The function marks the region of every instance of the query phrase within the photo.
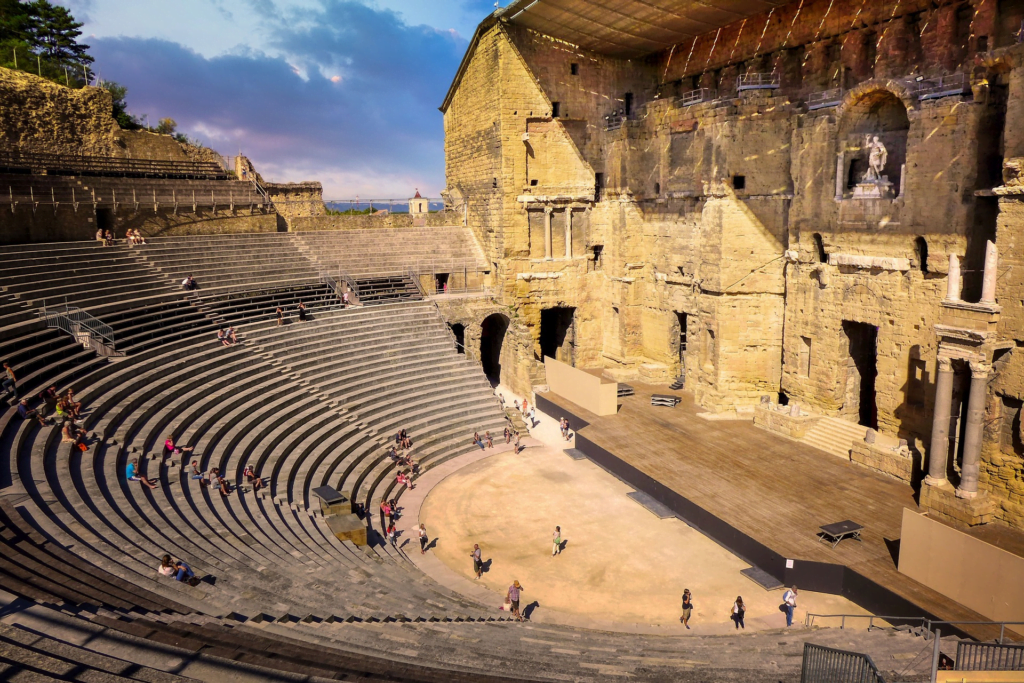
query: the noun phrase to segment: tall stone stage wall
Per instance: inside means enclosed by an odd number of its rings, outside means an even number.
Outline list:
[[[500,22],[482,32],[445,104],[447,192],[466,200],[468,221],[495,267],[501,302],[513,308],[529,343],[501,370],[505,382],[533,378],[555,309],[569,311],[571,326],[557,332],[561,357],[581,367],[604,368],[620,379],[681,376],[704,408],[746,413],[766,395],[795,401],[815,414],[867,424],[889,438],[906,440],[914,470],[897,474],[916,483],[924,476],[932,443],[940,331],[950,324],[950,258],[959,266],[955,296],[970,308],[981,299],[988,241],[997,245],[995,304],[991,335],[983,342],[962,341],[954,352],[993,365],[985,396],[979,494],[996,500],[995,519],[1024,527],[1024,444],[1020,429],[1024,382],[1019,347],[1024,345],[1024,270],[1017,268],[1024,231],[1017,185],[1024,141],[1017,112],[1024,100],[1024,50],[1013,38],[1024,12],[984,2],[926,4],[814,0],[779,8],[643,59],[619,60],[581,50],[552,37]],[[959,481],[965,455],[954,424],[946,477]],[[769,87],[738,92],[739,77],[764,74]],[[954,391],[963,409],[970,377],[960,364]]]

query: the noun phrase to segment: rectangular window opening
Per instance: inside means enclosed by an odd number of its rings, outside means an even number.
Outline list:
[[[554,101],[552,104],[552,118],[558,118],[560,115],[560,102]]]
[[[745,189],[745,176],[741,175],[734,175],[732,178],[732,184],[733,188],[737,190],[741,190]]]
[[[579,75],[579,64],[577,63],[571,63],[570,66],[570,73],[574,76]]]

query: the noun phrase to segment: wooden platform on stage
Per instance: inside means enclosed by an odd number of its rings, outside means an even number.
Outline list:
[[[631,484],[660,500],[733,551],[770,572],[793,580],[801,571],[819,586],[803,586],[817,591],[823,582],[841,586],[840,591],[876,614],[885,614],[888,606],[898,615],[925,614],[947,621],[986,621],[985,617],[897,572],[898,545],[904,507],[918,511],[913,487],[814,448],[754,426],[751,421],[703,419],[690,394],[634,383],[636,395],[621,400],[618,414],[600,418],[552,392],[537,394],[565,412],[590,424],[578,430],[576,447]],[[816,537],[821,525],[852,519],[865,527],[861,541],[845,540],[834,549]],[[1003,536],[1007,542],[997,544],[1012,552],[1024,549],[1023,535],[1003,527],[978,534],[990,542]],[[683,402],[674,408],[650,406],[651,393],[679,395]],[[963,626],[959,629],[979,639],[994,639],[999,629]],[[599,462],[609,454],[626,465]],[[785,559],[794,559],[795,570],[783,570]],[[758,543],[772,552],[759,551]]]

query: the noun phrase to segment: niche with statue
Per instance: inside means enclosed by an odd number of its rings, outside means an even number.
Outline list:
[[[893,199],[902,194],[903,175],[905,168],[909,121],[906,108],[901,100],[888,90],[875,90],[866,94],[846,108],[840,121],[839,136],[840,153],[836,199]]]

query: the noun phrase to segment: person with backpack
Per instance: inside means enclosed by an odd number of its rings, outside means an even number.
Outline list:
[[[736,600],[733,605],[731,618],[735,623],[737,630],[741,628],[745,629],[744,618],[745,610],[745,606],[743,602],[742,596],[737,596]]]

